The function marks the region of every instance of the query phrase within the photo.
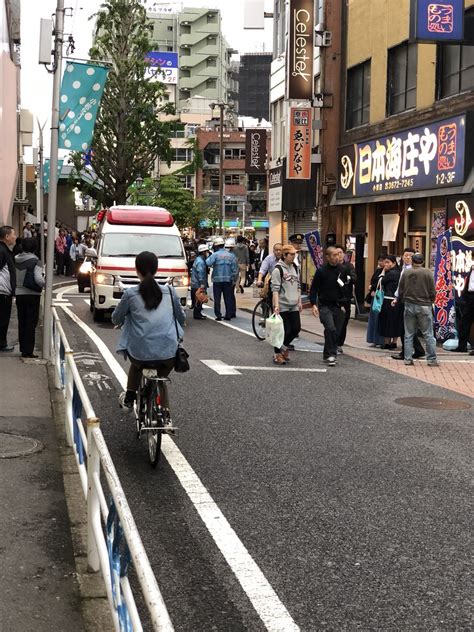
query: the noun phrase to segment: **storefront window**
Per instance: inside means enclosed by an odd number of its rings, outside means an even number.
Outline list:
[[[408,231],[426,231],[426,200],[416,200],[409,205],[414,210],[408,212]]]

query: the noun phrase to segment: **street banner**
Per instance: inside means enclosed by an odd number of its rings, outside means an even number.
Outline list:
[[[451,267],[453,290],[454,296],[456,300],[460,300],[469,274],[474,264],[474,240],[469,241],[453,235],[451,237]]]
[[[438,237],[437,244],[437,249],[434,274],[436,294],[434,304],[434,319],[435,335],[438,341],[444,342],[449,339],[457,337],[456,328],[456,319],[452,277],[451,256],[451,231],[447,230]]]
[[[246,149],[245,172],[248,174],[265,174],[266,150],[266,143],[267,135],[265,129],[246,129]]]
[[[43,166],[43,180],[44,192],[47,193],[49,192],[50,174],[50,159],[46,159]],[[57,165],[57,180],[58,182],[62,171],[62,168],[64,161],[63,159],[59,159]]]
[[[59,148],[80,151],[85,151],[90,148],[96,119],[109,70],[103,66],[76,62],[69,62],[66,66],[61,85],[60,108],[59,117],[60,121],[59,132]]]
[[[287,99],[299,99],[312,100],[313,94],[314,25],[314,0],[289,0],[289,32],[287,58]]]
[[[317,269],[323,265],[323,252],[320,235],[319,231],[316,230],[311,232],[305,233],[305,240],[312,259],[316,269]]]
[[[145,76],[149,77],[151,81],[159,81],[166,84],[176,85],[178,82],[178,52],[170,52],[150,51],[144,60],[150,64],[146,71]]]
[[[310,179],[311,175],[311,158],[312,112],[311,108],[303,108],[291,107],[289,113],[290,117],[289,132],[289,141],[287,165],[287,179]]]

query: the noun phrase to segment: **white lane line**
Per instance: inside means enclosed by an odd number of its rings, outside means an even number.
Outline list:
[[[219,360],[199,360],[209,368],[214,371],[220,375],[242,375],[236,368],[229,365]]]
[[[304,372],[309,372],[326,373],[328,369],[322,368],[301,368],[281,366],[270,367],[262,366],[257,367],[255,366],[234,366],[230,368],[238,370],[246,370],[269,371],[275,371],[279,372],[281,371]]]
[[[184,456],[168,435],[162,437],[162,451],[164,455],[225,559],[269,632],[299,632],[299,628],[258,566]],[[117,379],[122,388],[126,387],[127,375],[106,345],[92,329],[66,307],[60,306],[89,337],[95,344]]]
[[[67,306],[69,307],[73,306],[71,305],[73,304],[66,300],[56,301],[58,300],[53,299],[53,307]]]
[[[210,318],[208,319],[214,322],[215,322],[219,325],[221,325],[235,330],[252,337],[255,338],[253,332],[250,332],[235,325],[233,325],[228,322],[221,321],[217,321],[214,319]],[[212,309],[212,308],[205,306],[205,309]]]
[[[90,306],[90,299],[83,299],[86,304]]]
[[[72,284],[74,285],[70,285],[63,287],[57,291],[56,295],[56,299],[59,300],[63,300],[63,296],[65,293],[69,293],[70,290],[78,288],[76,284]]]

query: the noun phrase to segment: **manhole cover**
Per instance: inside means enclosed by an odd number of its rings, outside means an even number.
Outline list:
[[[43,444],[40,442],[32,438],[24,436],[5,433],[0,433],[0,458],[12,458],[26,456],[30,455],[43,449]]]
[[[395,400],[395,403],[416,408],[436,410],[462,410],[471,408],[471,404],[464,401],[438,398],[422,397],[409,397],[405,398],[400,398]]]

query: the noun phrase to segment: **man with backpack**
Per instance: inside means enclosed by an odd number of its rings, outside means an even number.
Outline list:
[[[294,263],[296,249],[291,245],[285,245],[282,249],[282,258],[276,265],[271,276],[271,285],[273,300],[273,311],[282,317],[284,328],[284,340],[281,348],[274,347],[273,364],[284,365],[289,362],[289,349],[292,342],[298,335],[301,329],[300,313],[302,309],[301,290],[298,267]]]

